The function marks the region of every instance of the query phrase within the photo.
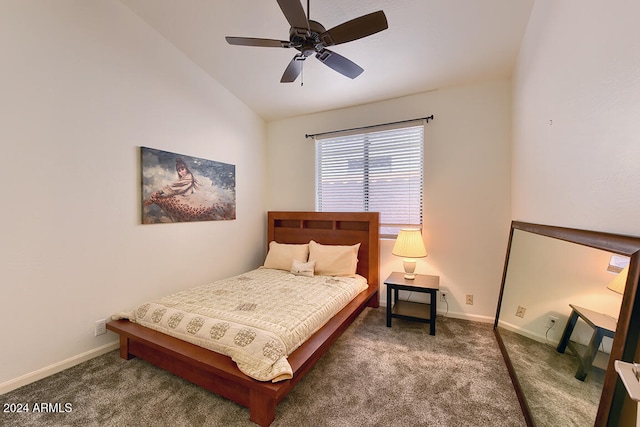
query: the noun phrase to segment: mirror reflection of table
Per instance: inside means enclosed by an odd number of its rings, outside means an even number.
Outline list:
[[[570,304],[572,312],[566,325],[561,339],[557,347],[558,353],[564,353],[567,347],[575,354],[579,361],[579,366],[575,376],[579,380],[584,381],[593,364],[603,337],[608,337],[613,338],[617,324],[614,318],[598,312]],[[590,341],[585,351],[581,354],[577,346],[570,338],[579,317],[582,319],[594,330]]]

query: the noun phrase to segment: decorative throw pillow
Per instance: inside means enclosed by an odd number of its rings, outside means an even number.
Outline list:
[[[309,244],[282,244],[274,241],[270,241],[269,248],[264,264],[264,268],[278,269],[288,271],[290,271],[294,259],[303,262],[307,262],[309,251]]]
[[[315,274],[319,275],[338,276],[354,276],[356,273],[358,259],[357,257],[360,243],[351,246],[335,245],[322,245],[312,240],[309,244],[309,261],[315,261]]]
[[[295,259],[294,259],[290,270],[294,275],[298,275],[312,277],[314,276],[315,261],[311,261],[304,263]]]

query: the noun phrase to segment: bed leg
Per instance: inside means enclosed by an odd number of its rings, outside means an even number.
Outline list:
[[[250,420],[258,424],[263,427],[269,426],[275,420],[275,410],[276,404],[275,400],[265,395],[254,390],[250,390]]]
[[[129,340],[126,336],[120,335],[120,357],[126,360],[130,360],[136,356],[130,354],[129,351]]]

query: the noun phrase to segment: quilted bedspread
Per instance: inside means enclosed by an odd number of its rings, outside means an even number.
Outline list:
[[[260,268],[243,274],[181,292],[141,305],[132,313],[123,316],[142,325],[231,357],[243,373],[258,380],[275,382],[292,378],[293,372],[287,360],[288,356],[363,290],[367,288],[366,280],[362,277],[297,276],[282,270]]]

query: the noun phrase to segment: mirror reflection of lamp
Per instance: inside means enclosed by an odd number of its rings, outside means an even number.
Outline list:
[[[415,279],[416,258],[426,257],[427,253],[420,229],[401,229],[396,239],[392,252],[392,254],[404,258],[403,263],[405,273],[404,278],[410,280]]]
[[[629,267],[630,266],[626,266],[607,286],[607,288],[619,294],[623,294],[626,284]]]

